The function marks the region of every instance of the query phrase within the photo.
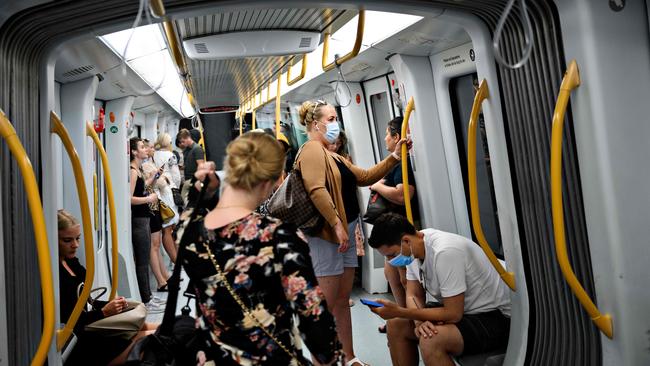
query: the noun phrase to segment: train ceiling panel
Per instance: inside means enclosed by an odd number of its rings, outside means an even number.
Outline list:
[[[431,19],[424,19],[399,32],[385,40],[377,44],[372,45],[371,47],[392,53],[396,53],[414,56],[428,56],[470,42],[471,39],[465,30],[460,26],[454,23],[445,22],[435,18]]]
[[[228,32],[259,30],[302,30],[323,32],[328,29],[333,32],[354,17],[358,11],[327,9],[247,9],[239,11],[214,14],[175,20],[176,27],[181,40]],[[239,96],[252,94],[266,83],[274,72],[288,63],[292,55],[282,56],[252,57],[226,60],[207,60],[203,61],[187,59],[199,106],[228,105],[240,104]]]
[[[171,107],[156,93],[149,95],[139,95],[137,91],[151,93],[149,86],[131,69],[127,67],[127,77],[122,76],[121,59],[96,37],[82,42],[71,42],[62,49],[55,65],[55,80],[61,84],[65,84],[100,75],[102,80],[99,84],[95,98],[99,100],[108,101],[128,96],[136,96],[132,109],[145,113],[157,113],[177,115],[176,111]]]

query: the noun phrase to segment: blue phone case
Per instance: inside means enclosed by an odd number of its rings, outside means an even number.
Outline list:
[[[360,298],[360,302],[365,305],[371,307],[383,307],[383,305],[382,304],[371,300],[365,299],[362,298],[361,300]]]

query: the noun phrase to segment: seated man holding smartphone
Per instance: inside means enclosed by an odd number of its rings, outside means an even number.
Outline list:
[[[386,257],[391,265],[407,267],[406,308],[389,301],[376,300],[382,307],[371,307],[372,311],[387,320],[388,341],[393,364],[402,366],[417,365],[419,361],[418,345],[426,365],[454,365],[450,355],[475,354],[505,348],[508,342],[510,309],[509,290],[478,245],[465,237],[455,234],[433,229],[416,230],[403,216],[389,212],[376,219],[368,244]],[[442,305],[435,307],[426,307],[426,293]]]

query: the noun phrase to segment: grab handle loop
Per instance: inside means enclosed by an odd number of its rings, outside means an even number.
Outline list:
[[[533,45],[532,33],[533,33],[531,22],[528,13],[527,14],[526,0],[520,0],[520,11],[523,23],[524,23],[524,33],[525,47],[521,59],[513,64],[508,63],[502,55],[499,44],[507,18],[514,4],[515,0],[510,0],[507,4],[498,22],[493,41],[493,47],[495,58],[499,64],[510,69],[516,69],[523,66],[528,60],[531,54]]]

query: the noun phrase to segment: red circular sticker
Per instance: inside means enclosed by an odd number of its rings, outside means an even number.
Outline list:
[[[395,86],[395,80],[393,79],[391,79],[391,85],[394,86]]]
[[[360,94],[356,94],[356,100],[357,104],[360,104],[361,100],[361,98]]]
[[[109,119],[111,123],[114,123],[115,121],[115,114],[112,112],[110,112],[109,115]]]

